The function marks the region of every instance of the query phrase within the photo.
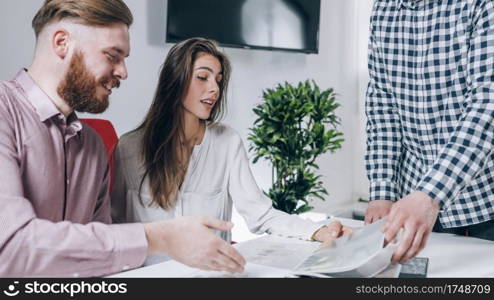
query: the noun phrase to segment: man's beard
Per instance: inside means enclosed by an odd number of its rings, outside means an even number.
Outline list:
[[[80,52],[76,52],[71,60],[69,68],[65,77],[59,85],[57,89],[58,94],[62,97],[73,110],[80,112],[97,113],[101,113],[105,111],[109,105],[109,98],[107,94],[98,99],[97,96],[97,87],[101,85],[106,86],[107,84],[117,88],[120,86],[120,81],[116,78],[108,76],[104,77],[99,80],[96,79],[85,65],[83,54]]]

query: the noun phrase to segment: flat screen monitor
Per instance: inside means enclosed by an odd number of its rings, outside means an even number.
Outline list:
[[[191,37],[202,37],[216,40],[221,46],[259,49],[282,50],[309,53],[318,53],[318,44],[320,9],[320,0],[168,0],[167,19],[166,41],[172,43],[178,42]]]

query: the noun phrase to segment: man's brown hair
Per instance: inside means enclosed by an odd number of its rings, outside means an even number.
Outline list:
[[[59,21],[63,19],[71,19],[84,25],[101,26],[110,25],[116,23],[123,23],[130,27],[133,21],[132,13],[125,3],[121,0],[46,0],[35,16],[32,21],[32,26],[35,32],[36,38],[45,26],[50,23],[55,21]]]

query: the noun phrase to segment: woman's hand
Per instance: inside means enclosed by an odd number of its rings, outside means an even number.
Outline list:
[[[340,221],[333,221],[332,223],[323,226],[316,231],[313,235],[313,240],[319,241],[323,243],[319,249],[320,250],[328,248],[334,245],[334,241],[338,238],[342,236],[351,234],[355,228],[342,225]]]

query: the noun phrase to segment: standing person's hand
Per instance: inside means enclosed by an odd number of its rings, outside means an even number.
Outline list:
[[[237,272],[242,272],[245,264],[245,260],[236,249],[213,233],[212,230],[228,231],[233,227],[233,223],[214,219],[206,217],[179,217],[174,219],[163,221],[144,224],[146,235],[148,242],[148,254],[154,254],[159,253],[168,255],[171,258],[189,266],[206,270]]]
[[[369,202],[369,203],[365,213],[365,221],[364,219],[365,225],[366,225],[370,224],[376,221],[385,217],[389,214],[391,207],[392,206],[394,202],[393,201],[385,200],[373,200]]]
[[[414,191],[397,202],[392,206],[385,225],[383,231],[388,242],[394,240],[400,229],[404,229],[400,242],[393,256],[392,260],[393,264],[398,262],[403,263],[414,256],[425,247],[427,241],[436,220],[439,210],[439,206],[436,201],[423,192],[419,191]]]

